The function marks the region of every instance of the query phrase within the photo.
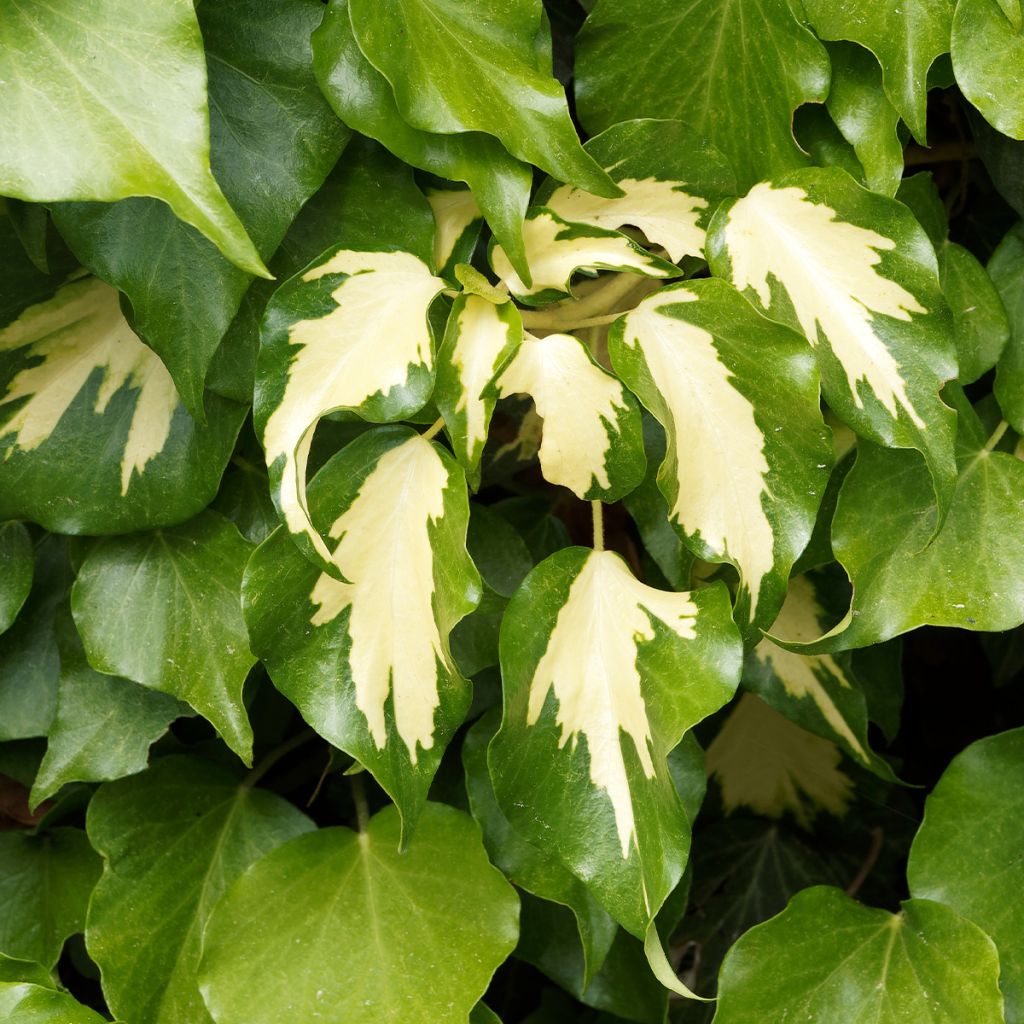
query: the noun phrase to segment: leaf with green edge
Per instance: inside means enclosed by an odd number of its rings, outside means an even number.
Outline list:
[[[427,804],[415,836],[404,853],[397,851],[403,825],[393,805],[375,815],[361,834],[337,826],[294,839],[265,857],[234,884],[213,912],[205,933],[200,983],[205,1001],[217,1024],[277,1024],[286,1019],[319,1020],[327,1024],[463,1024],[487,988],[492,974],[514,949],[518,932],[518,901],[512,887],[488,861],[476,824],[464,813],[444,804]]]
[[[50,969],[56,964],[66,939],[83,928],[90,894],[100,874],[100,861],[83,832],[75,828],[57,828],[33,834],[21,831],[0,832],[0,948],[11,957],[37,962]]]
[[[477,201],[470,190],[458,188],[427,188],[425,193],[435,220],[434,264],[440,276],[450,281],[456,280],[455,271],[457,266],[470,264],[483,226],[483,220]]]
[[[310,509],[314,520],[336,543],[332,554],[334,575],[319,570],[295,547],[285,529],[279,529],[253,555],[245,572],[242,599],[251,642],[278,689],[293,702],[313,728],[368,769],[400,807],[407,836],[411,834],[444,751],[469,708],[472,689],[452,662],[447,641],[451,630],[480,600],[480,580],[465,548],[469,505],[463,474],[451,456],[404,426],[371,429],[334,456],[310,483]]]
[[[324,94],[341,120],[356,130],[380,142],[404,162],[444,178],[468,184],[485,218],[526,280],[529,276],[522,244],[522,226],[532,186],[531,167],[515,159],[497,139],[477,131],[437,134],[414,127],[402,118],[390,83],[364,55],[353,33],[348,0],[330,0],[320,27],[313,33],[314,70]]]
[[[802,331],[818,355],[823,396],[836,415],[864,437],[889,447],[919,449],[927,460],[941,508],[948,509],[956,479],[954,451],[956,416],[937,393],[957,372],[951,317],[940,290],[935,255],[922,228],[900,202],[864,190],[839,168],[801,170],[755,186],[745,198],[721,207],[709,229],[708,252],[713,273],[731,280],[765,315]]]
[[[11,521],[0,523],[0,563],[3,567],[3,572],[0,576],[0,633],[5,632],[12,625],[30,592],[34,573],[35,556],[31,535],[21,522]]]
[[[743,678],[743,684],[771,707],[805,729],[833,742],[851,758],[886,781],[896,781],[891,766],[871,749],[868,737],[868,704],[852,669],[850,655],[805,655],[786,650],[765,636],[748,655]],[[817,589],[820,579],[809,574],[791,578],[785,601],[771,629],[773,636],[798,643],[817,639],[829,618]]]
[[[744,692],[706,750],[708,775],[717,779],[726,815],[742,807],[767,817],[780,818],[789,813],[798,824],[807,829],[819,809],[841,818],[852,796],[853,782],[840,768],[841,754],[835,744],[805,730],[749,692]]]
[[[567,334],[552,334],[540,339],[527,334],[496,382],[500,395],[529,394],[543,423],[539,456],[543,476],[550,483],[566,487],[583,500],[615,501],[630,491],[642,480],[646,468],[640,411],[635,398],[616,377],[601,367],[580,340]]]
[[[777,1024],[796,1019],[893,1024],[1002,1024],[1002,999],[998,988],[999,960],[991,940],[978,928],[944,904],[918,899],[904,901],[898,914],[858,904],[839,889],[821,886],[799,892],[780,915],[746,932],[727,954],[720,975],[716,1024]]]
[[[338,572],[324,538],[314,529],[307,512],[306,471],[309,450],[317,422],[325,414],[342,409],[354,411],[372,422],[388,422],[408,418],[424,406],[434,386],[434,341],[427,311],[445,286],[419,257],[401,250],[368,252],[336,247],[326,253],[302,273],[290,279],[274,294],[263,320],[253,420],[264,447],[275,502],[293,538],[307,556],[329,572]]]
[[[911,848],[907,872],[911,896],[943,902],[988,932],[999,950],[1000,982],[1006,1000],[1006,1021],[1011,1024],[1024,1020],[1024,932],[1017,909],[1024,876],[1017,826],[1024,808],[1021,780],[1024,775],[1024,729],[1014,729],[977,741],[952,760],[925,804],[925,816]]]
[[[894,196],[904,173],[903,146],[897,129],[901,117],[883,92],[879,64],[872,54],[859,45],[837,42],[828,47],[832,69],[831,87],[826,102],[829,113],[845,139],[851,144],[864,170],[867,187],[887,196]]]
[[[741,570],[742,582],[734,614],[748,638],[756,640],[781,607],[791,567],[809,540],[832,462],[831,441],[819,409],[818,376],[813,357],[799,336],[759,315],[728,283],[716,279],[675,284],[649,297],[615,324],[608,343],[615,371],[667,429],[667,454],[657,478],[670,507],[670,517],[694,551],[707,561],[728,561]],[[765,374],[766,359],[774,369],[770,377]]]
[[[672,262],[677,263],[686,255],[702,256],[706,226],[720,199],[737,194],[734,173],[724,157],[708,140],[682,121],[643,119],[617,123],[587,142],[584,147],[623,191],[623,196],[611,199],[596,196],[574,186],[548,180],[539,190],[532,204],[545,207],[565,221],[618,231],[628,225],[640,229],[650,244],[663,247]]]
[[[495,136],[516,158],[539,167],[560,180],[576,184],[596,194],[618,195],[615,185],[582,148],[573,125],[562,87],[543,67],[536,48],[543,10],[540,0],[511,0],[481,17],[458,0],[349,0],[350,21],[360,49],[391,85],[398,109],[407,123],[421,130],[446,134],[479,131]]]
[[[487,765],[487,748],[500,723],[501,711],[495,707],[473,725],[463,742],[462,757],[470,808],[483,833],[483,840],[492,861],[512,883],[537,897],[566,907],[572,912],[583,951],[582,990],[587,987],[601,968],[616,936],[618,925],[590,892],[584,882],[562,865],[557,858],[525,840],[513,829],[497,804]]]
[[[104,870],[91,898],[86,927],[86,945],[101,971],[104,996],[114,1015],[134,1024],[209,1024],[197,983],[203,931],[214,908],[234,880],[275,847],[314,828],[313,823],[291,804],[273,793],[246,785],[238,772],[199,758],[177,756],[160,759],[145,773],[102,785],[90,802],[85,823],[90,841],[104,858]]]
[[[551,853],[583,881],[618,922],[639,939],[645,939],[660,907],[682,876],[689,850],[689,821],[668,769],[667,757],[689,728],[730,700],[738,681],[741,647],[724,586],[691,593],[660,592],[637,581],[617,554],[571,547],[548,558],[533,570],[509,604],[502,626],[500,647],[504,690],[504,721],[489,750],[489,765],[498,803],[512,826],[530,842]]]
[[[1018,434],[1024,434],[1024,225],[1018,224],[1007,233],[989,260],[987,271],[996,288],[1007,314],[1010,328],[1010,338],[998,362],[994,391],[1004,416]]]
[[[936,59],[949,51],[955,0],[904,0],[899,4],[878,4],[868,0],[845,0],[840,5],[828,0],[803,0],[803,6],[814,30],[820,38],[828,40],[847,40],[862,45],[874,54],[882,68],[882,85],[889,100],[922,145],[926,145],[926,99],[929,71]]]
[[[807,157],[794,141],[791,124],[794,110],[803,104],[825,101],[829,84],[829,61],[824,47],[794,14],[789,0],[729,0],[710,7],[700,0],[600,0],[585,24],[578,41],[575,61],[577,106],[584,126],[593,134],[632,117],[678,118],[706,137],[730,161],[741,187],[747,188],[763,178],[807,163]]]
[[[0,953],[0,983],[22,982],[53,989],[56,987],[51,972],[42,965],[34,962],[22,960]]]
[[[248,763],[252,757],[252,732],[242,700],[242,687],[255,658],[250,652],[240,602],[243,571],[252,548],[233,525],[217,513],[208,510],[180,527],[99,541],[87,554],[72,590],[72,611],[90,666],[101,673],[124,678],[183,700],[210,721],[230,748]],[[109,614],[112,606],[121,609],[116,617]]]
[[[217,184],[210,167],[209,123],[202,35],[192,5],[184,0],[150,0],[129,6],[124,0],[99,0],[90,6],[87,17],[58,6],[5,1],[0,31],[0,78],[8,117],[0,129],[0,193],[32,201],[85,200],[113,201],[131,196],[151,196],[166,202],[177,216],[204,233],[237,267],[264,277],[267,272],[248,234]],[[154,119],[155,108],[165,113]]]
[[[443,341],[437,354],[436,385],[432,398],[444,419],[454,452],[474,489],[480,486],[480,466],[492,413],[500,395],[497,380],[523,340],[522,319],[513,302],[494,303],[478,295],[464,292],[453,303]]]
[[[89,666],[69,610],[63,606],[57,613],[55,630],[60,659],[60,676],[54,717],[48,731],[47,748],[35,778],[30,795],[30,806],[35,807],[55,795],[63,785],[76,781],[109,781],[139,772],[147,767],[149,747],[166,732],[171,722],[180,716],[190,714],[190,709],[169,695],[151,690],[128,680],[98,673]]]
[[[162,362],[132,331],[120,310],[118,292],[97,278],[75,278],[42,301],[24,308],[16,318],[0,329],[0,518],[28,517],[59,533],[107,534],[177,523],[196,513],[212,499],[247,410],[215,395],[206,395],[206,426],[200,427],[186,411]]]
[[[321,5],[314,0],[226,0],[198,5],[197,14],[203,37],[209,81],[212,170],[265,260],[274,253],[302,205],[318,189],[338,158],[350,134],[329,109],[312,74],[309,36],[320,20]],[[114,204],[59,204],[53,210],[58,229],[80,260],[98,276],[122,290],[131,304],[134,330],[164,361],[189,412],[202,418],[204,383],[211,359],[237,311],[252,277],[228,262],[210,242],[191,227],[175,219],[168,206],[155,200],[138,198]]]
[[[46,537],[36,550],[36,563],[32,589],[12,628],[0,636],[0,742],[47,735],[54,716],[59,685],[60,659],[55,634],[55,616],[59,607],[66,599],[73,577],[64,545],[58,537]]]
[[[1024,621],[1024,539],[1019,528],[1021,504],[1024,499],[1024,463],[1010,454],[990,449],[982,425],[965,399],[957,401],[960,426],[958,446],[960,473],[949,512],[937,533],[938,514],[926,467],[915,453],[886,450],[861,440],[856,462],[843,484],[832,526],[833,551],[853,583],[853,598],[847,615],[823,637],[805,644],[786,645],[801,653],[826,653],[871,645],[927,624],[987,631],[1009,630]]]
[[[1019,71],[1024,61],[1024,11],[1019,0],[958,0],[953,18],[951,50],[956,82],[965,96],[998,131],[1017,140],[1024,140],[1024,78]]]
[[[30,982],[16,983],[0,982],[0,1013],[4,1014],[5,1024],[106,1024],[106,1018],[78,1002],[69,993],[55,990],[52,985],[42,985]]]

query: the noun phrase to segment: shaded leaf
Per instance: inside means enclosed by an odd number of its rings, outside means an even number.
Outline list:
[[[5,632],[13,623],[30,592],[34,573],[35,555],[31,537],[24,525],[18,522],[0,523],[0,563],[3,567],[3,572],[0,576],[0,633]]]
[[[994,391],[1004,415],[1018,433],[1024,434],[1024,227],[1017,225],[1005,236],[988,263],[988,274],[995,285],[1006,311],[1010,328],[1010,338],[998,363]]]

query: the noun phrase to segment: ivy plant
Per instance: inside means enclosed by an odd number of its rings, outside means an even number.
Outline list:
[[[611,1024],[1024,1023],[1021,822],[1024,805],[1024,11],[1020,0],[729,0],[59,0],[0,0],[0,1017],[12,1024]]]

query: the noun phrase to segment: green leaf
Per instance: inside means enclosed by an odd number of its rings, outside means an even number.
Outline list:
[[[937,392],[957,371],[949,312],[940,290],[934,254],[920,225],[900,202],[862,190],[846,173],[834,168],[799,171],[757,186],[744,198],[719,210],[709,232],[708,249],[713,273],[730,279],[765,315],[803,331],[818,356],[823,396],[833,411],[859,434],[889,447],[915,448],[925,454],[943,513],[948,507],[957,474],[953,453],[957,417],[942,401]]]
[[[7,198],[6,203],[8,216],[12,227],[27,256],[38,271],[44,275],[50,272],[47,245],[48,239],[49,217],[47,208],[41,204],[29,203]]]
[[[848,0],[840,5],[827,0],[803,0],[803,6],[815,31],[823,40],[850,40],[865,47],[875,55],[882,68],[882,85],[889,100],[922,145],[926,144],[926,100],[928,72],[937,57],[949,52],[951,27],[955,0],[903,0],[899,5],[874,3],[870,0]]]
[[[322,7],[314,0],[224,0],[198,5],[197,13],[205,47],[210,93],[211,164],[215,175],[265,260],[274,253],[302,205],[318,189],[338,157],[350,133],[337,121],[321,94],[311,70],[310,34],[319,22]],[[252,278],[225,260],[211,243],[192,228],[176,220],[166,205],[151,199],[132,199],[116,204],[60,205],[53,210],[58,229],[75,253],[92,272],[123,291],[131,305],[135,330],[165,363],[189,411],[199,418],[203,413],[203,387],[210,361],[234,316]]]
[[[882,88],[881,69],[873,56],[861,46],[835,42],[828,48],[832,66],[832,79],[827,101],[828,110],[843,136],[853,147],[858,159],[863,166],[867,185],[872,190],[891,197],[895,194],[902,178],[904,167],[903,148],[897,129],[901,116],[888,100]]]
[[[321,735],[365,766],[400,807],[408,836],[414,825],[445,748],[470,707],[471,688],[455,667],[448,649],[449,632],[479,602],[481,581],[465,549],[468,507],[464,477],[452,457],[403,426],[368,431],[331,459],[310,484],[310,508],[314,522],[337,542],[332,553],[334,575],[318,570],[295,546],[284,529],[278,530],[252,555],[243,584],[243,604],[251,642],[275,684]]]
[[[724,587],[710,588],[692,594],[658,591],[636,581],[617,554],[572,547],[553,555],[532,571],[511,601],[502,626],[501,659],[505,701],[503,723],[490,748],[489,762],[497,801],[513,828],[582,878],[616,920],[642,940],[660,907],[682,876],[689,850],[689,821],[668,769],[667,756],[688,730],[731,698],[738,679],[741,648]],[[688,680],[685,690],[676,685],[681,675]]]
[[[797,894],[783,913],[746,933],[731,949],[721,969],[716,1024],[778,1024],[795,1019],[893,1024],[1002,1024],[1002,999],[998,989],[999,963],[993,943],[981,930],[942,904],[916,899],[903,902],[899,915],[860,905],[836,888],[816,887]]]
[[[91,1009],[77,1002],[69,993],[55,991],[52,986],[44,986],[31,983],[0,983],[0,1012],[4,1013],[5,1024],[105,1024],[106,1019]]]
[[[478,242],[483,224],[479,207],[471,191],[459,188],[428,188],[425,193],[435,220],[434,264],[441,276],[450,281],[457,280],[455,267],[468,265],[472,258]]]
[[[206,427],[200,427],[184,408],[164,365],[131,329],[120,310],[118,292],[100,280],[88,277],[71,280],[50,297],[29,307],[0,330],[0,518],[28,517],[57,532],[103,534],[173,524],[194,515],[212,499],[245,414],[245,408],[213,395],[206,396]]]
[[[53,978],[49,970],[40,964],[11,957],[0,952],[0,983],[25,982],[45,988],[55,988]]]
[[[640,412],[636,400],[617,378],[599,366],[582,342],[568,334],[551,334],[541,339],[527,335],[496,382],[500,395],[529,394],[544,425],[538,457],[545,479],[550,483],[566,487],[583,500],[614,501],[633,489],[642,479],[646,468]]]
[[[794,15],[788,0],[731,0],[710,6],[700,0],[600,0],[580,34],[576,55],[576,101],[583,123],[592,134],[631,118],[680,118],[710,140],[730,161],[741,187],[808,162],[793,138],[792,113],[800,104],[825,101],[829,83],[829,62],[825,49]]]
[[[791,566],[809,541],[832,461],[831,442],[819,409],[818,376],[811,353],[796,334],[763,318],[725,281],[701,281],[676,284],[649,297],[614,325],[609,344],[614,369],[666,428],[668,450],[657,479],[670,507],[670,517],[695,552],[707,561],[728,561],[740,569],[742,581],[735,618],[752,640],[760,636],[757,626],[767,626],[781,607]]]
[[[985,930],[999,947],[1000,982],[1006,1001],[1007,1022],[1024,1020],[1024,932],[1017,909],[1024,873],[1015,825],[1024,810],[1020,781],[1024,765],[1024,730],[1016,729],[980,740],[953,759],[925,804],[925,818],[914,840],[908,866],[908,879],[912,896],[945,903]]]
[[[318,1020],[328,1024],[463,1024],[486,990],[493,972],[512,951],[517,938],[518,901],[512,888],[487,859],[476,824],[466,815],[447,805],[428,804],[415,837],[404,854],[397,851],[402,824],[396,808],[390,806],[375,816],[361,834],[342,828],[323,829],[283,845],[245,874],[216,908],[206,930],[200,982],[205,1000],[217,1024],[278,1024],[285,1020]]]
[[[34,572],[35,556],[31,537],[24,525],[18,522],[0,523],[0,563],[4,568],[0,581],[0,633],[5,632],[13,623],[30,592]]]
[[[83,928],[87,902],[100,872],[99,860],[81,829],[59,828],[35,834],[18,831],[0,832],[0,948],[11,957],[38,962],[47,968],[55,965],[66,939]]]
[[[1024,60],[1024,17],[1019,0],[958,0],[952,24],[952,59],[957,84],[967,99],[980,111],[987,121],[1003,134],[1019,140],[1024,139],[1024,80],[1018,72]]]
[[[172,757],[159,760],[145,774],[102,785],[88,806],[87,825],[89,838],[106,862],[89,907],[85,939],[89,952],[101,969],[104,995],[113,1014],[133,1024],[203,1024],[210,1021],[196,984],[203,930],[215,905],[236,878],[272,849],[314,827],[307,817],[276,794],[239,784],[238,773],[194,757]]]
[[[497,137],[514,157],[538,166],[555,177],[598,194],[618,195],[613,183],[580,146],[562,88],[537,56],[536,40],[543,9],[539,0],[511,0],[482,16],[455,0],[348,0],[351,23],[360,49],[391,85],[399,112],[407,123],[420,130],[445,134],[480,131]]]
[[[510,254],[519,272],[529,278],[522,246],[522,226],[532,185],[532,174],[529,166],[515,159],[496,138],[476,131],[438,134],[408,125],[399,111],[391,84],[364,55],[356,41],[349,13],[349,0],[331,0],[320,26],[313,35],[314,71],[325,97],[342,120],[356,130],[380,142],[403,161],[444,178],[467,183],[493,231]]]
[[[998,363],[994,391],[1005,417],[1019,434],[1024,434],[1024,226],[1018,224],[1003,239],[989,261],[987,269],[1005,308],[1010,328],[1010,338]]]
[[[97,0],[86,13],[43,4],[22,5],[14,0],[4,0],[0,22],[0,74],[7,117],[0,130],[0,194],[41,202],[69,199],[111,201],[131,196],[151,196],[165,201],[178,216],[208,237],[231,261],[245,271],[263,276],[267,272],[254,245],[211,174],[209,155],[209,120],[202,38],[192,5],[184,0],[148,0],[128,7],[123,0]]]
[[[436,384],[433,399],[444,420],[456,456],[474,487],[479,487],[481,460],[493,411],[500,394],[496,381],[522,342],[523,334],[521,317],[513,302],[495,304],[476,294],[462,293],[456,299],[450,312],[444,339],[437,355]]]
[[[280,288],[268,306],[263,323],[254,410],[255,426],[264,446],[275,502],[292,536],[307,555],[330,572],[336,571],[324,538],[314,529],[307,512],[306,471],[309,448],[318,418],[337,409],[353,410],[372,422],[389,422],[410,417],[426,403],[434,384],[433,337],[426,312],[445,285],[420,258],[402,250],[370,252],[335,248]]]
[[[242,686],[255,659],[250,652],[240,605],[241,578],[252,546],[218,513],[206,511],[181,527],[100,541],[90,551],[82,565],[72,592],[73,613],[91,667],[103,673],[122,677],[185,701],[212,723],[226,743],[247,763],[251,758],[252,733],[242,701]],[[121,609],[117,615],[110,615],[111,606]]]
[[[146,769],[150,745],[165,733],[173,720],[190,710],[169,695],[150,690],[128,680],[98,673],[89,666],[69,610],[63,608],[58,612],[55,630],[60,657],[60,676],[54,718],[49,728],[47,749],[32,787],[29,805],[36,807],[57,793],[61,786],[74,781],[108,781]]]

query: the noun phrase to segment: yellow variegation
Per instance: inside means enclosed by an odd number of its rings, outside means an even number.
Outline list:
[[[426,196],[435,220],[434,252],[434,267],[440,272],[449,262],[461,237],[469,226],[476,220],[482,220],[482,214],[470,189],[432,189],[427,191]]]
[[[134,333],[120,310],[118,291],[91,276],[65,284],[53,298],[27,308],[14,322],[0,330],[0,352],[10,352],[30,346],[30,357],[38,360],[14,375],[3,398],[0,417],[9,409],[13,412],[0,426],[0,439],[7,439],[6,459],[16,451],[31,451],[47,440],[94,374],[98,374],[98,387],[92,411],[102,415],[115,394],[125,387],[137,390],[127,438],[120,456],[121,493],[126,496],[133,480],[164,449],[169,437],[173,418],[180,402],[173,383],[163,363]],[[14,409],[7,404],[21,401]]]

